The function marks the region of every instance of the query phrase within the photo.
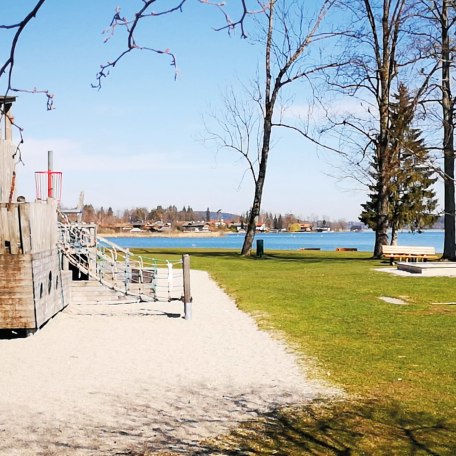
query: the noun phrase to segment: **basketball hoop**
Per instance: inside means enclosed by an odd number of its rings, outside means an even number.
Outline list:
[[[36,194],[36,199],[41,201],[46,200],[50,198],[56,199],[60,204],[61,197],[62,187],[62,172],[50,171],[41,171],[35,172]]]

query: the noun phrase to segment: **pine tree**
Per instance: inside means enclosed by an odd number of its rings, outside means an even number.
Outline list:
[[[280,230],[284,229],[283,228],[283,221],[281,213],[280,215],[279,213],[277,228]]]
[[[195,218],[193,209],[188,205],[187,208],[187,220],[190,221],[195,221]]]
[[[437,179],[427,164],[429,160],[429,153],[421,136],[421,130],[412,127],[414,116],[414,105],[405,86],[401,83],[398,93],[395,97],[397,101],[391,104],[390,120],[391,138],[388,148],[388,163],[389,174],[388,185],[388,222],[392,231],[391,244],[395,244],[397,240],[397,233],[400,228],[407,227],[413,231],[418,231],[433,224],[437,218],[435,211],[437,204],[435,191],[432,187]],[[369,186],[370,193],[368,201],[362,205],[363,209],[360,220],[374,230],[376,229],[376,218],[378,202],[378,164],[376,158],[373,159],[370,174],[374,183]]]

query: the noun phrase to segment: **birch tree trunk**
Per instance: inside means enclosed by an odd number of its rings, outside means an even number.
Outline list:
[[[297,64],[312,40],[327,12],[335,0],[324,0],[322,6],[316,19],[306,36],[300,37],[294,51],[291,46],[292,39],[287,24],[287,11],[281,11],[281,15],[278,21],[283,27],[282,36],[279,40],[283,41],[280,49],[274,39],[274,23],[277,0],[270,0],[268,10],[268,23],[265,56],[265,82],[263,114],[263,132],[261,150],[259,156],[258,174],[254,180],[255,184],[254,198],[250,212],[246,233],[241,251],[241,255],[249,255],[252,247],[256,231],[256,225],[259,217],[270,149],[272,131],[274,126],[273,119],[275,106],[281,89],[294,81],[307,77],[308,72],[299,68],[293,71],[293,66]],[[278,76],[273,77],[273,64],[270,59],[274,57]],[[278,65],[278,54],[283,60],[282,64]],[[317,69],[313,68],[309,72],[313,72]]]

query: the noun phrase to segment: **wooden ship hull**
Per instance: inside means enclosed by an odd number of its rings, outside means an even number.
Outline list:
[[[70,303],[71,271],[62,270],[63,261],[57,247],[58,235],[57,210],[57,201],[51,198],[44,201],[22,202],[24,198],[16,196],[15,157],[17,150],[11,139],[11,130],[12,118],[10,110],[15,97],[1,97],[0,102],[1,111],[0,138],[0,330],[13,330],[31,333],[36,331],[58,312]]]
[[[43,203],[0,203],[0,329],[23,330],[34,332],[61,310],[70,303],[71,277],[71,271],[62,271],[62,259],[57,247],[57,221],[56,202],[50,202]]]

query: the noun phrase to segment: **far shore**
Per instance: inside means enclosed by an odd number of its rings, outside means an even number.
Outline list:
[[[128,232],[120,232],[112,233],[108,232],[98,231],[98,234],[105,237],[116,238],[134,238],[139,237],[141,238],[146,237],[169,238],[184,238],[207,237],[220,237],[230,233],[223,232],[219,231],[215,232],[181,232],[177,231],[163,232],[152,232],[148,231],[134,232],[126,231]]]

